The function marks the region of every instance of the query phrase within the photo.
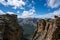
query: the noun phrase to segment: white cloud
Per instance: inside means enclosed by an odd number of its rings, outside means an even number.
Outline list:
[[[55,10],[53,14],[59,16],[60,16],[60,9],[56,11]]]
[[[35,9],[31,9],[28,11],[23,11],[22,15],[16,14],[18,15],[18,18],[30,18],[28,17],[35,18],[33,17],[38,18],[54,18],[54,15],[60,16],[60,9],[55,11],[51,13],[49,13],[42,15],[35,14]],[[0,15],[8,13],[9,14],[15,14],[17,13],[11,12],[9,11],[5,13],[1,10],[0,11]]]
[[[5,14],[1,9],[0,11],[0,15]]]
[[[56,7],[60,6],[60,0],[48,0],[47,3],[48,6],[52,8],[58,8]]]
[[[51,13],[49,13],[42,15],[36,15],[37,18],[54,18],[55,15],[60,16],[60,9],[58,10],[57,10]]]
[[[23,11],[22,15],[17,14],[18,16],[18,18],[30,18],[28,17],[35,18],[33,17],[38,18],[54,18],[54,15],[60,16],[60,9],[55,11],[51,13],[49,13],[42,15],[35,14],[35,10],[33,9],[28,10],[30,11]],[[11,12],[10,11],[5,13],[1,10],[0,11],[0,15],[2,14],[6,14],[6,13],[11,14],[15,14],[17,13]]]
[[[28,11],[23,11],[22,15],[19,17],[24,18],[31,17],[35,17],[36,13],[35,15],[35,10],[33,8]]]
[[[4,0],[0,0],[0,2],[1,4],[6,5],[8,3]]]
[[[1,10],[0,11],[0,15],[5,14],[16,14],[13,12],[9,12],[11,11],[6,12],[6,13]]]
[[[9,12],[5,12],[8,14],[16,14],[13,12],[7,11]]]
[[[7,0],[7,2],[4,0],[0,0],[0,3],[6,6],[10,5],[11,6],[15,6],[12,8],[16,9],[18,7],[19,8],[23,8],[21,7],[25,5],[25,2],[21,0]]]
[[[22,15],[18,15],[18,18],[30,18],[28,17],[35,18],[33,17],[38,18],[54,18],[55,15],[60,16],[60,9],[50,13],[42,14],[44,15],[39,15],[35,13],[35,9],[31,9],[28,11],[23,11]]]

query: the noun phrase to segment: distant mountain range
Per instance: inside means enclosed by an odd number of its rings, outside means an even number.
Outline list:
[[[37,21],[40,19],[36,18],[18,18],[18,22],[22,27],[24,31],[24,37],[28,38],[27,39],[31,38],[37,25]]]

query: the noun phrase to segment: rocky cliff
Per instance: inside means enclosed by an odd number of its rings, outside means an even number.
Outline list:
[[[0,40],[23,40],[23,30],[19,24],[18,25],[17,19],[17,15],[11,14],[12,15],[8,14],[4,14],[6,15],[0,15]]]
[[[56,16],[55,15],[54,19],[42,19],[37,22],[37,28],[34,33],[32,40],[60,40],[60,17]]]

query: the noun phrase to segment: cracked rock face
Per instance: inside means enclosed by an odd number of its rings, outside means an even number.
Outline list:
[[[23,30],[19,24],[18,24],[17,20],[17,16],[15,15],[11,15],[7,14],[5,15],[0,15],[0,40],[23,40]],[[2,35],[1,36],[1,34],[2,34]]]
[[[37,25],[37,29],[36,29],[34,34],[32,40],[60,40],[60,17],[56,16],[55,17],[54,19],[42,19],[38,21]]]

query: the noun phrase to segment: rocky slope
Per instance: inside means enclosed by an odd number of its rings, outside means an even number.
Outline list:
[[[55,15],[54,19],[42,19],[37,22],[37,28],[33,36],[32,40],[60,40],[60,17],[56,16]]]

